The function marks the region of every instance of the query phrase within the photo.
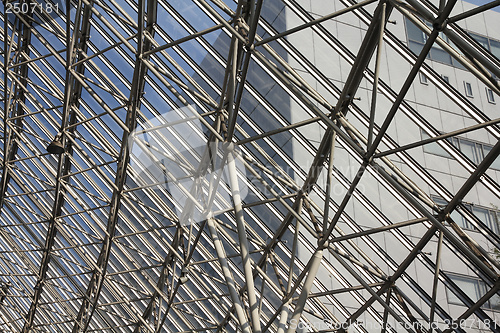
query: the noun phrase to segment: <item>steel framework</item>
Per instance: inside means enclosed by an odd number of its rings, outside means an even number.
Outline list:
[[[500,60],[475,41],[460,23],[500,5],[496,0],[470,10],[459,11],[456,0],[335,0],[316,16],[306,0],[194,0],[190,1],[132,0],[3,0],[3,107],[0,195],[0,329],[4,332],[297,332],[441,332],[500,331],[493,309],[498,302],[500,236],[465,202],[473,190],[492,202],[491,215],[500,199],[499,172],[491,168],[500,153],[500,119],[485,112],[434,70],[428,52],[437,47],[454,57],[460,67],[499,97]],[[425,117],[410,94],[422,74],[439,94],[472,121],[445,132],[437,118]],[[446,153],[462,181],[452,187],[423,165],[421,150],[433,144]],[[495,143],[481,161],[473,161],[452,139],[473,131]],[[401,23],[392,21],[395,14],[416,25],[426,37],[421,51],[415,55],[401,37]],[[485,289],[477,300],[457,284],[450,267],[468,271]],[[341,18],[359,24],[360,42],[356,45],[330,27]],[[327,54],[326,64],[342,63],[348,74],[341,81],[326,75],[318,54]],[[387,55],[407,66],[399,85],[391,84]],[[400,123],[408,124],[406,141],[395,134]],[[452,309],[443,291],[461,302]],[[316,40],[314,49],[302,46]],[[462,219],[475,230],[463,228]],[[366,93],[368,102],[356,97]],[[447,204],[435,201],[438,194]]]

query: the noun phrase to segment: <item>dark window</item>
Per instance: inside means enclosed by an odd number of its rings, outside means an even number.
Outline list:
[[[487,88],[486,89],[486,93],[488,102],[494,104],[496,104],[495,100],[495,96],[492,90],[493,89]]]
[[[464,85],[465,93],[467,97],[473,97],[473,92],[471,83],[467,82],[464,81]]]
[[[420,72],[419,74],[420,82],[423,84],[428,85],[428,80],[426,75]]]

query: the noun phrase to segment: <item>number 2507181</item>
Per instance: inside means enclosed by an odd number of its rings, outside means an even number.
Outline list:
[[[21,4],[17,2],[16,3],[8,2],[5,8],[6,13],[23,14],[33,13],[38,12],[42,13],[44,11],[47,13],[57,12],[60,9],[58,8],[59,4],[52,5],[52,3],[48,2],[44,4],[42,3],[29,3],[25,2]]]

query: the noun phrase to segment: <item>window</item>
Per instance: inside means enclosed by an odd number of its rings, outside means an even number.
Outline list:
[[[474,33],[469,32],[469,35],[475,40],[485,49],[491,53],[498,58],[500,58],[500,42],[496,40],[486,37],[478,35]]]
[[[410,50],[416,54],[420,53],[428,37],[425,33],[408,19],[406,19],[406,24],[405,24],[407,32],[408,43]],[[443,49],[435,42],[427,56],[427,58],[440,62],[447,64],[452,65],[456,67],[463,68],[463,66],[452,57],[448,52]],[[439,36],[441,38],[445,41],[449,42],[447,37],[441,32]],[[432,25],[429,21],[425,23],[432,29]]]
[[[483,281],[477,278],[473,277],[456,275],[452,274],[447,274],[450,278],[457,286],[460,289],[474,302],[476,302],[490,290],[491,288],[486,285]],[[499,294],[497,294],[484,304],[482,308],[488,308],[498,310],[500,310],[500,298]],[[447,296],[449,304],[464,305],[463,303],[451,290],[447,289]]]
[[[447,138],[446,141],[450,142],[454,146],[470,159],[476,165],[480,163],[487,155],[491,150],[493,146],[476,142],[466,139],[453,137],[455,138]],[[444,157],[451,158],[451,155],[446,152],[437,142],[433,142],[425,145],[423,147],[424,152],[433,154],[438,155]],[[500,170],[500,157],[497,157],[493,162],[490,167],[493,169]],[[421,136],[423,140],[431,137],[421,129]]]
[[[479,220],[483,223],[491,230],[498,235],[499,226],[498,225],[498,219],[499,211],[476,205],[472,204],[468,204],[464,203],[465,208],[475,216]],[[455,223],[464,229],[471,230],[476,230],[472,223],[468,221],[469,220],[457,211],[455,210],[451,213],[451,217]],[[442,198],[438,196],[431,195],[431,199],[439,206],[443,208],[449,203]]]
[[[494,93],[493,93],[492,89],[488,88],[486,88],[486,93],[488,102],[494,104],[496,104],[495,99]]]
[[[495,169],[500,170],[500,157],[497,157],[493,163],[491,164],[491,168]],[[492,147],[493,146],[486,145],[482,145],[483,152],[483,156],[487,156],[487,154],[491,151]]]
[[[451,154],[450,156],[437,142],[433,142],[426,144],[423,146],[424,152],[434,154],[439,156],[451,158]],[[422,130],[421,132],[421,136],[423,140],[426,139],[430,138],[430,137],[427,133]]]
[[[471,83],[464,81],[465,95],[468,97],[473,97],[473,94],[472,87]]]
[[[474,302],[477,302],[481,297],[481,292],[480,281],[477,279],[469,277],[453,275],[449,275],[450,279]],[[462,301],[450,290],[448,288],[447,291],[448,301],[450,304],[463,305]]]
[[[419,74],[420,82],[421,83],[425,85],[428,85],[428,80],[426,75],[420,72]]]
[[[474,142],[461,139],[463,140],[459,140],[459,150],[465,154],[473,163],[478,164],[482,160],[482,156],[479,156],[482,152],[480,148]]]
[[[490,45],[490,52],[498,58],[500,58],[500,42],[492,39],[489,39]]]
[[[484,48],[487,50],[491,49],[489,47],[489,45],[488,38],[472,33],[469,32],[469,35]]]
[[[420,53],[424,45],[427,40],[428,36],[407,18],[405,21],[405,25],[408,39],[408,45],[411,51],[413,51],[416,55]],[[461,64],[447,52],[440,47],[437,43],[434,43],[427,57],[429,59],[451,65],[458,68],[464,68],[462,64]],[[469,35],[475,40],[484,48],[498,58],[500,58],[500,41],[496,40],[469,32]],[[448,39],[446,35],[442,32],[440,32],[439,37],[449,44],[453,45]],[[426,23],[432,30],[432,24],[426,21]]]
[[[498,234],[498,211],[492,210],[483,207],[475,206],[476,205],[472,206],[472,210],[473,214],[493,231]]]

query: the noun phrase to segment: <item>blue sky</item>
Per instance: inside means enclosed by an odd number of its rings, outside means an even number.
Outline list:
[[[492,1],[478,0],[465,0],[465,1],[479,6],[490,2]],[[499,12],[500,12],[500,6],[497,6],[492,9],[493,10]]]

